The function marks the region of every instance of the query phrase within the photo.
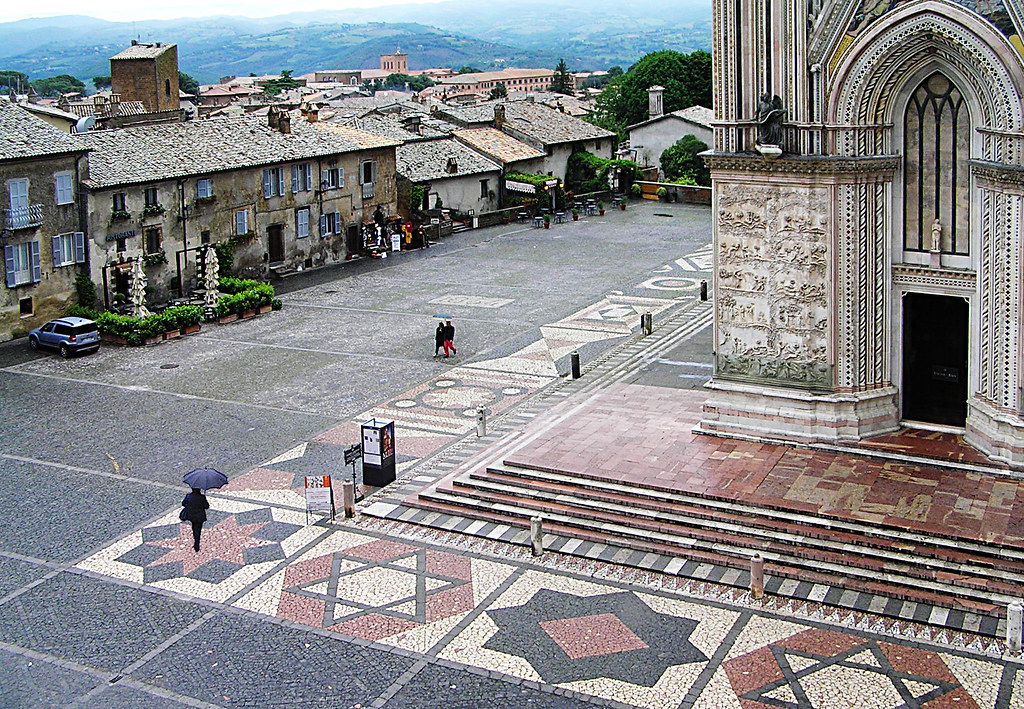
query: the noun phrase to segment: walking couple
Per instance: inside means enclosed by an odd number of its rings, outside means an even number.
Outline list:
[[[457,354],[454,344],[455,328],[449,319],[445,322],[439,322],[435,334],[435,352],[434,357],[438,356],[438,352],[443,346],[444,352],[444,357],[449,358],[449,349],[452,354]]]

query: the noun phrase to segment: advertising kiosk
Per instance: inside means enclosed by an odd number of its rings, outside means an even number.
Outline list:
[[[363,484],[375,487],[382,487],[394,481],[396,477],[395,466],[395,447],[394,420],[386,420],[371,419],[361,425],[362,439]]]

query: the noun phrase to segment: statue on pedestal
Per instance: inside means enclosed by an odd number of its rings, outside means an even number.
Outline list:
[[[931,233],[930,252],[935,253],[941,253],[941,247],[942,225],[939,219],[936,217],[931,226]]]
[[[768,146],[780,146],[782,139],[782,123],[785,113],[781,98],[777,95],[773,96],[766,92],[759,97],[756,119],[758,126],[758,144]]]

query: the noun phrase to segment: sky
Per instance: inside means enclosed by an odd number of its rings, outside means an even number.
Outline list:
[[[64,15],[84,15],[111,21],[131,21],[151,19],[170,19],[182,17],[198,17],[216,15],[234,15],[250,17],[263,17],[323,9],[338,10],[374,7],[389,5],[439,2],[443,0],[290,0],[284,4],[270,0],[212,0],[205,2],[186,0],[177,3],[168,1],[153,3],[141,3],[136,0],[92,0],[86,3],[79,0],[46,0],[43,6],[24,5],[16,2],[0,3],[0,23],[36,17],[46,17]]]

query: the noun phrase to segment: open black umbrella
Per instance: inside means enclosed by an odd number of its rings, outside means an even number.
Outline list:
[[[203,490],[218,488],[227,484],[228,480],[226,475],[212,468],[197,468],[184,475],[183,481],[192,488]]]

